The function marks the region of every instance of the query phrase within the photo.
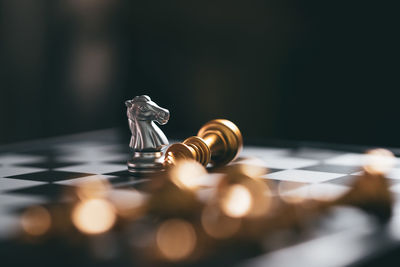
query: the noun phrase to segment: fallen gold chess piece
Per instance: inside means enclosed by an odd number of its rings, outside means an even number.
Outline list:
[[[216,119],[207,123],[198,131],[197,136],[193,136],[188,138],[181,143],[172,144],[166,151],[164,164],[168,166],[176,164],[177,161],[182,160],[189,160],[191,159],[200,162],[203,166],[207,166],[210,162],[214,166],[219,166],[224,165],[236,158],[242,148],[243,144],[242,134],[237,126],[229,120],[221,119]]]

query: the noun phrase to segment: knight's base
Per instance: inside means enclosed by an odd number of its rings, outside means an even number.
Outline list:
[[[162,152],[134,152],[133,157],[127,162],[128,170],[129,172],[137,174],[150,174],[164,171],[164,167],[163,163],[164,159],[163,154]]]

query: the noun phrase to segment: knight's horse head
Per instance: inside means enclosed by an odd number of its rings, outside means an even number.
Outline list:
[[[151,101],[150,97],[146,95],[137,96],[132,99],[125,102],[125,103],[128,108],[130,116],[134,117],[129,119],[133,119],[143,121],[157,121],[160,125],[164,125],[168,122],[170,114],[168,110],[164,108],[159,107],[155,102]]]

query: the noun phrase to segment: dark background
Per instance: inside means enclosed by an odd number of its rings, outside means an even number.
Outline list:
[[[228,118],[239,126],[246,139],[272,138],[380,145],[400,146],[399,107],[399,80],[398,41],[397,8],[382,1],[300,1],[294,0],[194,1],[73,0],[0,0],[0,143],[10,142],[112,127],[119,127],[129,133],[126,119],[124,101],[140,94],[149,94],[156,103],[172,112],[170,122],[161,128],[171,137],[183,134],[194,134],[203,123],[214,118]]]

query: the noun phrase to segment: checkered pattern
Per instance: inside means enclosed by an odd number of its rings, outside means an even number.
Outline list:
[[[125,163],[128,156],[126,145],[117,143],[113,141],[87,141],[83,140],[74,142],[59,142],[39,148],[28,148],[18,152],[11,151],[0,153],[0,238],[8,237],[12,232],[18,228],[18,214],[14,211],[30,205],[49,202],[59,198],[64,191],[76,186],[81,182],[97,179],[106,179],[118,190],[130,187],[139,187],[149,181],[145,179],[139,180],[131,176],[127,170]],[[299,148],[293,149],[287,148],[245,147],[237,161],[232,164],[243,163],[250,165],[267,167],[270,171],[264,178],[280,184],[284,182],[283,186],[279,187],[286,194],[299,194],[303,197],[317,199],[337,196],[347,191],[350,187],[351,183],[357,176],[358,172],[365,161],[365,156],[360,154],[340,152],[323,149]],[[400,193],[400,162],[398,158],[396,167],[388,176],[394,193]],[[209,184],[213,184],[212,180],[220,178],[217,174],[211,174]]]

